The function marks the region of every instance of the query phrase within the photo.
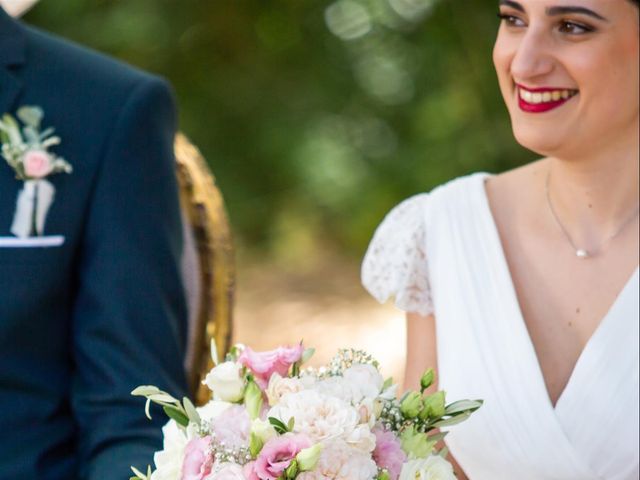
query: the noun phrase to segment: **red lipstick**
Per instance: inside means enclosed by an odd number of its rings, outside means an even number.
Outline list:
[[[518,103],[521,110],[530,113],[543,113],[554,109],[564,104],[565,103],[578,93],[577,90],[573,90],[560,88],[530,88],[519,85],[516,85],[517,89],[516,93],[518,97]],[[551,99],[548,101],[538,101],[536,104],[530,101],[532,96],[536,94],[541,95],[546,92],[554,93],[552,92],[567,92],[569,93],[568,97],[564,98],[564,95],[557,99]]]

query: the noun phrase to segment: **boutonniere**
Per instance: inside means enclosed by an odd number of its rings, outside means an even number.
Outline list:
[[[19,238],[42,235],[47,214],[54,198],[55,188],[46,178],[57,173],[72,173],[72,167],[67,161],[49,151],[50,147],[60,144],[61,139],[54,135],[54,129],[50,127],[41,132],[42,108],[31,106],[23,106],[17,110],[17,119],[6,112],[0,120],[1,155],[15,172],[17,179],[23,181],[24,185],[18,196],[11,232]]]

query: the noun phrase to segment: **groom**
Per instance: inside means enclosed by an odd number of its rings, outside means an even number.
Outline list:
[[[15,480],[120,480],[130,477],[130,464],[144,470],[161,444],[162,414],[154,415],[154,422],[146,420],[141,399],[129,396],[132,389],[141,384],[153,384],[179,397],[185,393],[183,362],[186,333],[186,310],[178,266],[182,248],[179,209],[173,166],[174,106],[170,90],[164,81],[24,25],[0,10],[0,113],[4,127],[0,165],[0,478]],[[37,192],[47,194],[47,206]],[[56,133],[44,131],[52,126]]]

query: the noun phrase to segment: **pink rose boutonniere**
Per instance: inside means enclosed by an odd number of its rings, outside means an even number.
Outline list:
[[[67,161],[47,149],[61,143],[60,137],[54,135],[54,129],[50,128],[40,131],[43,110],[38,107],[24,106],[17,110],[18,120],[6,112],[0,120],[0,137],[1,145],[0,154],[14,171],[17,179],[25,183],[18,195],[16,209],[10,232],[20,238],[43,235],[46,217],[54,198],[55,187],[44,178],[56,173],[72,173],[72,167]]]

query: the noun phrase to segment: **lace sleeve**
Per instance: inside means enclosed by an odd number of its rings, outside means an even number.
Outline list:
[[[363,261],[361,275],[363,285],[372,296],[382,303],[394,295],[396,306],[402,310],[427,315],[433,312],[428,276],[428,265],[425,250],[426,235],[424,222],[427,194],[421,194],[408,199],[397,206],[390,212],[376,230]]]

